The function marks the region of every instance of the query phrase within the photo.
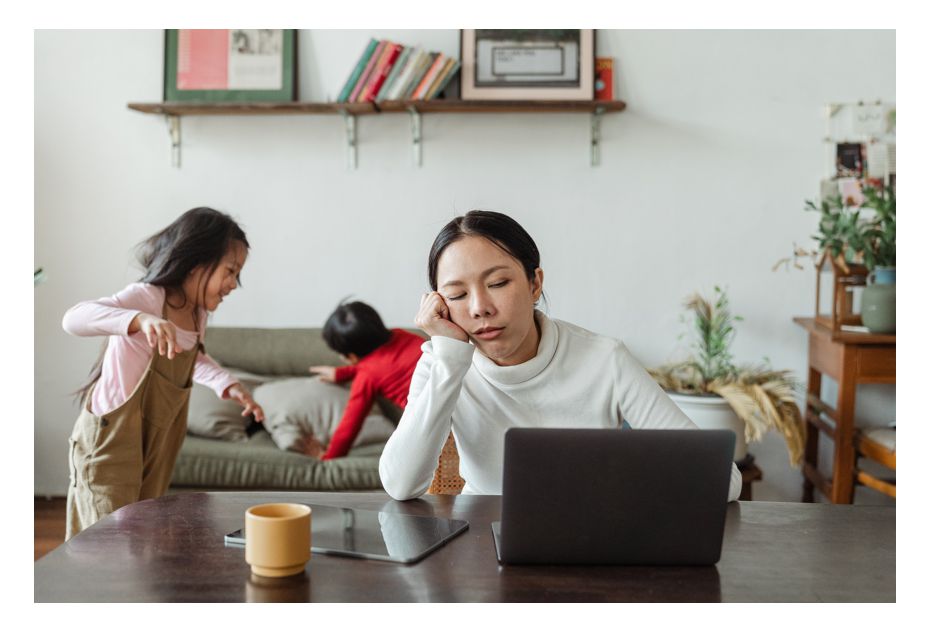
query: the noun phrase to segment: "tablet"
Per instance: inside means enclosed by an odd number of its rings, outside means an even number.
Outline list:
[[[468,521],[424,516],[419,516],[325,505],[307,504],[312,510],[312,534],[311,549],[314,553],[407,563],[417,562],[468,529]],[[239,529],[224,536],[226,545],[245,547],[244,529]]]

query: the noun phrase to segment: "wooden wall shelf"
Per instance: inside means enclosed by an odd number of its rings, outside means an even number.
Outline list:
[[[357,116],[375,115],[389,113],[408,113],[411,117],[414,162],[421,167],[422,139],[421,114],[429,113],[590,113],[591,166],[598,166],[600,159],[600,123],[602,114],[624,111],[626,104],[621,101],[521,101],[453,100],[440,99],[425,101],[400,100],[377,103],[323,103],[301,102],[209,103],[187,102],[129,103],[128,108],[144,113],[162,115],[167,118],[172,146],[172,164],[179,168],[181,146],[180,117],[190,115],[282,115],[321,114],[340,115],[345,119],[349,168],[357,168]]]
[[[567,112],[574,113],[617,112],[626,109],[623,101],[492,101],[433,100],[423,101],[402,100],[377,103],[314,103],[310,102],[262,103],[207,103],[187,102],[129,103],[128,108],[146,113],[166,115],[250,115],[303,114],[342,114],[346,112],[355,115],[369,115],[384,113],[407,112],[410,108],[423,113],[518,113],[537,112],[550,113]]]

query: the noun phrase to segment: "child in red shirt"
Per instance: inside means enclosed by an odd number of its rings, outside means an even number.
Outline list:
[[[425,339],[401,329],[387,329],[375,309],[360,301],[340,304],[327,320],[323,328],[323,337],[328,346],[339,354],[348,365],[340,367],[312,366],[310,372],[317,373],[323,381],[338,383],[352,381],[349,397],[344,414],[330,441],[328,449],[320,456],[323,461],[345,456],[359,433],[376,397],[380,395],[405,410],[412,374],[421,355],[421,347]]]

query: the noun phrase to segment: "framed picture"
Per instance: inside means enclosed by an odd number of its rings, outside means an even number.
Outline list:
[[[469,100],[592,100],[594,96],[594,29],[541,30],[463,29],[461,33],[461,99]]]
[[[249,101],[283,102],[296,100],[296,32],[292,29],[169,29],[165,31],[164,101],[240,102]]]

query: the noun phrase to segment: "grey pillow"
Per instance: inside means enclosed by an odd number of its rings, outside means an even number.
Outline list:
[[[242,406],[235,401],[220,399],[211,388],[198,384],[194,384],[191,391],[187,427],[188,432],[195,435],[228,441],[244,441],[248,439],[246,430],[252,417],[242,417]],[[225,368],[229,373],[235,377],[254,395],[255,388],[271,378],[240,370]]]
[[[317,377],[298,377],[272,381],[259,386],[255,391],[254,398],[261,405],[265,415],[264,425],[279,448],[293,451],[297,442],[306,434],[313,434],[326,448],[343,415],[349,395],[349,386],[323,382]],[[375,402],[352,446],[357,446],[387,441],[394,431],[393,423],[383,415]]]

